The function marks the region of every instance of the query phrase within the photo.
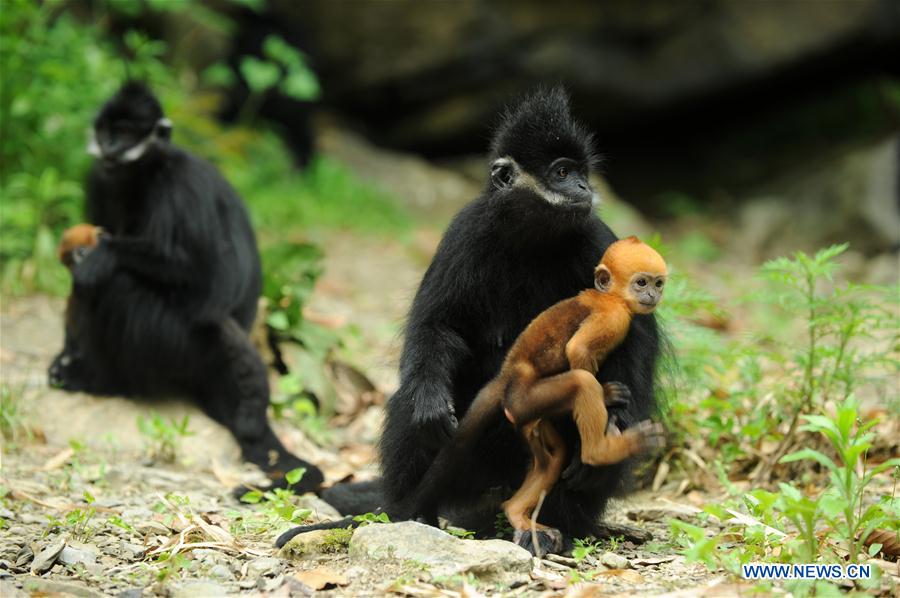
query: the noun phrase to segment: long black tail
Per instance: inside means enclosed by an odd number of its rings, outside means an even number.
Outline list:
[[[278,548],[283,547],[290,539],[299,534],[311,531],[345,528],[356,528],[359,524],[353,516],[368,513],[378,514],[384,511],[384,496],[381,478],[373,481],[339,484],[320,492],[319,496],[342,514],[350,514],[338,520],[303,526],[295,527],[279,536],[275,543]]]

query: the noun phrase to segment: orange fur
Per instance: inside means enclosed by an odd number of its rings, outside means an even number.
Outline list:
[[[667,272],[664,261],[658,253],[634,236],[612,244],[602,258],[597,271],[604,265],[613,276],[607,290],[586,289],[577,296],[560,302],[538,315],[513,344],[497,377],[480,392],[470,414],[474,419],[482,418],[499,402],[505,415],[525,436],[533,455],[533,464],[520,489],[503,507],[514,529],[524,531],[531,521],[526,515],[533,509],[543,492],[548,492],[558,479],[565,455],[565,447],[561,438],[546,417],[572,413],[582,441],[581,461],[593,465],[616,463],[642,451],[647,440],[662,433],[659,425],[645,422],[620,434],[607,434],[608,416],[605,401],[613,387],[597,382],[595,375],[604,360],[625,338],[639,301],[629,289],[637,274],[663,280]],[[478,422],[464,422],[461,433],[479,429]],[[655,307],[642,307],[640,313],[650,313]]]
[[[88,224],[78,224],[69,228],[64,232],[58,247],[58,255],[61,262],[71,269],[74,264],[73,254],[76,249],[81,248],[91,248],[96,246],[99,241],[99,237],[102,232],[102,228]]]

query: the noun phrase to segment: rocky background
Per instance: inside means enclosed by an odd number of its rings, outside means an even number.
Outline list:
[[[572,92],[576,112],[596,130],[605,176],[620,195],[652,218],[666,219],[690,213],[713,214],[740,228],[742,247],[753,261],[779,254],[786,248],[813,249],[827,243],[847,240],[866,257],[895,250],[900,242],[897,133],[900,128],[900,5],[890,0],[749,3],[720,0],[684,3],[574,0],[550,8],[543,2],[452,2],[357,2],[272,0],[261,10],[252,10],[219,0],[208,4],[234,17],[237,27],[224,32],[208,22],[162,13],[155,19],[145,15],[139,25],[167,40],[173,61],[202,68],[226,57],[258,52],[266,35],[276,33],[308,55],[323,90],[316,103],[302,103],[270,92],[258,113],[277,125],[302,161],[314,147],[315,130],[347,127],[379,147],[416,154],[460,173],[481,176],[479,160],[498,110],[517,93],[536,85],[562,81]],[[404,191],[403,196],[434,193],[428,176]],[[231,105],[239,105],[247,93],[241,82],[230,90]],[[445,195],[458,197],[454,186]]]

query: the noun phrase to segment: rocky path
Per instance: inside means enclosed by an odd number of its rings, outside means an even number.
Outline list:
[[[291,516],[323,520],[337,515],[328,505],[311,496],[250,505],[237,504],[229,493],[236,484],[261,482],[261,475],[238,461],[238,449],[227,433],[190,404],[179,400],[145,402],[64,393],[46,388],[45,367],[61,343],[63,301],[39,296],[4,301],[0,315],[0,350],[6,439],[0,476],[0,593],[4,595],[129,596],[308,595],[316,591],[332,595],[476,596],[482,594],[527,595],[729,595],[737,590],[699,566],[686,564],[669,544],[666,520],[669,516],[692,517],[692,508],[665,499],[666,491],[637,496],[616,505],[611,520],[632,521],[654,533],[654,541],[640,546],[622,541],[592,545],[576,555],[533,559],[509,542],[464,539],[415,523],[374,523],[351,534],[335,532],[300,538],[281,554],[273,546],[274,537],[289,526]],[[380,387],[389,391],[394,384],[401,320],[426,262],[416,243],[430,243],[430,235],[406,244],[332,234],[327,240],[326,272],[308,309],[315,314],[360,330],[348,351]],[[362,478],[375,474],[373,444],[382,414],[377,405],[345,425],[331,427],[327,442],[318,445],[293,425],[277,421],[276,430],[290,449],[322,465],[330,482],[360,470]],[[154,412],[161,422],[188,420],[189,436],[173,435],[169,451],[175,459],[166,463],[166,430],[141,434],[136,421]]]

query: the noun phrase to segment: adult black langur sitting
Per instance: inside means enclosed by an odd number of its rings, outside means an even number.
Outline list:
[[[245,459],[261,467],[275,483],[281,482],[286,471],[305,466],[306,472],[298,487],[301,491],[317,489],[323,480],[320,469],[288,453],[267,422],[269,391],[266,367],[247,337],[254,319],[261,287],[261,266],[255,238],[243,201],[211,164],[169,143],[172,126],[152,92],[140,83],[128,82],[103,106],[95,120],[89,150],[96,158],[87,181],[86,220],[106,231],[94,248],[72,267],[74,303],[69,319],[77,323],[77,335],[66,332],[65,345],[48,370],[50,383],[65,390],[144,397],[174,392],[191,396],[211,417],[227,427],[238,441]]]
[[[510,346],[534,317],[552,305],[593,286],[593,268],[616,237],[595,213],[597,197],[588,180],[596,159],[591,134],[571,117],[568,96],[558,87],[528,95],[506,112],[493,140],[491,162],[484,193],[457,214],[445,234],[419,288],[409,314],[400,366],[400,389],[389,399],[380,447],[383,478],[374,482],[334,486],[322,495],[343,513],[383,510],[403,516],[403,501],[414,491],[440,449],[452,439],[458,415],[463,416],[482,387],[495,377]],[[464,476],[449,487],[439,505],[440,512],[462,527],[491,533],[502,500],[522,482],[529,456],[512,425],[496,425],[480,440]],[[608,536],[614,527],[600,522],[609,499],[623,488],[632,464],[628,462],[593,467],[579,462],[578,434],[570,416],[552,420],[572,456],[562,482],[556,485],[546,498],[541,511],[542,522],[561,531],[565,539],[590,535]],[[648,418],[655,412],[654,371],[661,344],[653,315],[636,315],[625,339],[607,358],[596,375],[600,382],[618,381],[631,390],[631,400],[612,411],[618,426],[624,429]],[[348,524],[346,520],[291,530],[278,539],[279,546],[301,530]]]

